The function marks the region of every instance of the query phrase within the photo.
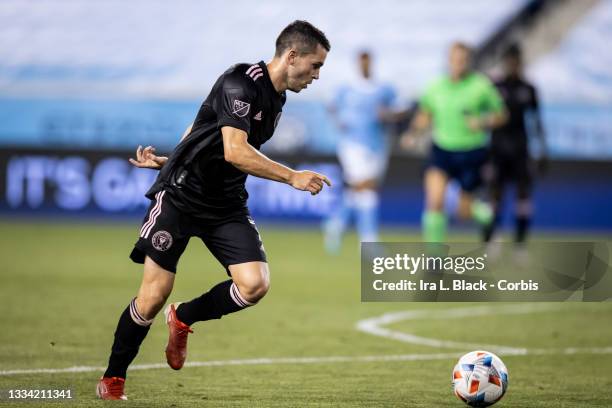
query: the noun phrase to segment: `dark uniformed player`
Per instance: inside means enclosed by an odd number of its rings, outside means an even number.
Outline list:
[[[490,241],[500,220],[501,209],[500,205],[504,191],[510,182],[516,185],[516,202],[515,207],[516,223],[515,242],[520,245],[525,242],[531,221],[532,213],[531,193],[532,187],[532,163],[529,152],[528,135],[533,134],[539,139],[542,155],[539,164],[542,171],[546,158],[546,149],[544,136],[539,113],[537,93],[535,87],[523,78],[521,50],[518,46],[512,45],[506,52],[504,56],[504,63],[505,75],[496,85],[506,104],[509,114],[509,119],[506,124],[492,132],[490,158],[492,171],[491,180],[491,201],[495,212],[494,221],[485,232],[485,241]]]
[[[306,21],[295,21],[284,29],[277,39],[275,56],[269,63],[237,64],[220,76],[199,111],[195,120],[169,158],[155,156],[153,148],[138,149],[136,160],[130,160],[135,166],[161,169],[158,178],[146,195],[152,201],[140,231],[140,236],[130,256],[133,261],[144,264],[144,272],[140,290],[122,314],[117,327],[107,370],[97,385],[97,395],[104,399],[126,399],[124,388],[127,368],[136,356],[154,318],[164,305],[172,289],[178,261],[191,237],[199,237],[224,268],[231,278],[215,286],[201,296],[188,302],[170,304],[164,312],[169,329],[169,339],[166,351],[167,362],[174,369],[179,370],[185,361],[187,337],[193,323],[222,317],[255,304],[267,293],[269,286],[269,270],[263,245],[255,224],[249,214],[245,184],[247,174],[285,183],[314,195],[320,192],[324,183],[331,185],[326,176],[310,171],[295,171],[272,160],[259,152],[259,147],[271,137],[278,123],[286,97],[285,90],[299,92],[317,78],[331,46],[322,32]]]

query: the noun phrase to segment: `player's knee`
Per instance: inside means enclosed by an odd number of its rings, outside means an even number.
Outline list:
[[[146,319],[150,319],[154,318],[161,309],[165,303],[170,293],[166,293],[163,291],[152,291],[138,296],[136,301],[138,310]]]
[[[375,179],[369,179],[356,183],[355,183],[351,185],[351,189],[356,192],[369,191],[376,190],[377,186],[377,180]]]
[[[468,207],[467,209],[465,208],[459,207],[457,213],[458,218],[463,221],[466,221],[471,219],[471,213]]]
[[[247,275],[243,275],[237,280],[235,282],[241,295],[249,302],[256,303],[266,295],[269,290],[270,286],[269,274],[266,267],[256,273],[251,273]]]
[[[255,303],[265,296],[268,291],[270,286],[269,271],[267,263],[263,262],[252,262],[239,265],[230,265],[230,271],[233,280],[241,296],[249,303]]]
[[[468,202],[466,203],[462,203],[458,206],[457,210],[457,214],[458,218],[464,221],[470,220],[472,217],[472,211],[471,204],[472,203]]]
[[[516,215],[519,216],[531,216],[531,215],[533,211],[533,207],[530,199],[522,199],[517,202],[516,207]]]
[[[427,211],[440,212],[444,212],[444,206],[445,194],[433,191],[426,191],[426,202],[425,206]]]
[[[426,209],[427,211],[438,212],[443,212],[444,208],[444,204],[442,199],[428,199],[426,203]]]
[[[269,279],[265,279],[255,279],[240,283],[237,284],[239,290],[242,296],[248,301],[252,303],[256,303],[266,295],[270,287]]]
[[[264,280],[259,283],[259,284],[254,290],[252,294],[252,301],[255,302],[259,301],[261,299],[268,293],[270,286],[269,280]]]
[[[457,208],[457,215],[461,220],[465,221],[470,220],[473,216],[473,209],[474,201],[472,195],[469,193],[462,191],[460,194],[458,207]]]

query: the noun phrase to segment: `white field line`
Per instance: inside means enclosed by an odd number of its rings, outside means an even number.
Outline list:
[[[442,319],[469,318],[490,315],[527,314],[559,310],[558,306],[551,304],[515,304],[517,305],[462,307],[458,307],[450,309],[417,310],[387,313],[377,317],[360,320],[356,325],[357,330],[373,335],[412,344],[442,348],[470,350],[482,349],[508,355],[547,354],[572,354],[571,350],[589,353],[608,353],[609,348],[579,348],[553,349],[529,349],[509,346],[485,344],[478,342],[460,342],[417,336],[407,332],[391,330],[382,326],[408,320],[423,320]],[[478,320],[471,324],[478,327]]]
[[[567,348],[530,349],[505,346],[487,345],[480,343],[464,343],[420,337],[407,333],[399,332],[386,329],[380,326],[405,320],[461,318],[479,316],[505,314],[522,314],[558,310],[554,305],[540,304],[520,304],[496,307],[484,306],[438,310],[423,310],[388,313],[378,317],[361,320],[357,324],[357,329],[370,334],[420,345],[426,345],[434,347],[455,348],[464,349],[460,352],[417,354],[355,356],[301,357],[240,359],[193,362],[187,362],[184,367],[205,367],[285,364],[290,365],[374,362],[413,361],[427,361],[459,358],[467,349],[488,349],[505,356],[548,355],[595,354],[612,354],[612,347],[588,348],[571,347]],[[102,372],[106,368],[99,366],[75,366],[64,368],[49,368],[0,370],[0,376],[10,376],[28,374],[54,374],[69,373]],[[130,371],[141,370],[162,369],[168,366],[164,363],[132,365]]]
[[[445,359],[458,357],[458,353],[436,353],[434,354],[415,354],[393,355],[363,356],[339,356],[317,357],[273,358],[239,359],[195,362],[186,362],[184,367],[207,367],[230,366],[253,365],[299,364],[362,362],[401,361],[412,361]],[[76,366],[75,367],[48,369],[50,368],[8,370],[0,371],[0,376],[8,376],[22,374],[47,374],[70,373],[92,372],[96,371],[103,372],[107,367],[95,366]],[[142,364],[130,366],[129,370],[145,370],[167,368],[167,363],[157,363],[155,364]]]
[[[268,358],[246,359],[223,360],[196,362],[187,362],[184,367],[208,367],[231,366],[260,365],[273,365],[286,364],[290,365],[311,364],[356,363],[379,362],[451,360],[459,358],[464,352],[451,353],[413,354],[387,355],[355,356],[302,357],[288,358]],[[499,354],[506,356],[547,355],[590,354],[612,354],[612,346],[602,348],[575,348],[553,349],[531,349],[525,352],[504,352]],[[106,367],[98,366],[76,366],[64,368],[49,368],[8,370],[0,371],[0,376],[11,376],[29,374],[52,374],[98,372],[102,373]],[[168,368],[166,363],[157,363],[155,364],[143,364],[130,366],[130,371],[160,369]]]

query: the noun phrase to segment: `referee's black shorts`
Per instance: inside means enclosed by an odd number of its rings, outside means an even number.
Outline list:
[[[472,193],[482,185],[482,179],[483,167],[487,160],[487,152],[486,148],[479,148],[463,151],[451,151],[442,148],[433,143],[431,149],[430,156],[427,165],[429,167],[434,167],[444,172],[449,178],[457,181],[464,192]]]
[[[167,271],[176,272],[178,261],[192,236],[200,238],[215,257],[224,267],[229,274],[228,266],[236,264],[255,261],[266,262],[266,256],[261,238],[254,222],[248,213],[239,213],[225,216],[217,222],[206,221],[181,212],[169,200],[166,191],[160,191],[152,201],[143,222],[140,232],[140,236],[129,257],[136,263],[144,263],[146,255]]]

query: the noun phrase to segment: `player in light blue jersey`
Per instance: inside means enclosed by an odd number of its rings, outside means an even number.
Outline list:
[[[339,89],[331,107],[331,111],[340,132],[337,153],[343,172],[345,190],[341,204],[324,224],[325,244],[327,251],[334,254],[339,250],[343,233],[346,229],[353,214],[356,219],[356,225],[360,241],[365,242],[378,241],[378,209],[379,205],[378,188],[387,167],[388,157],[388,148],[384,125],[394,117],[392,106],[396,96],[393,87],[373,80],[371,73],[371,53],[363,51],[358,57],[360,76],[356,82],[343,86]]]

